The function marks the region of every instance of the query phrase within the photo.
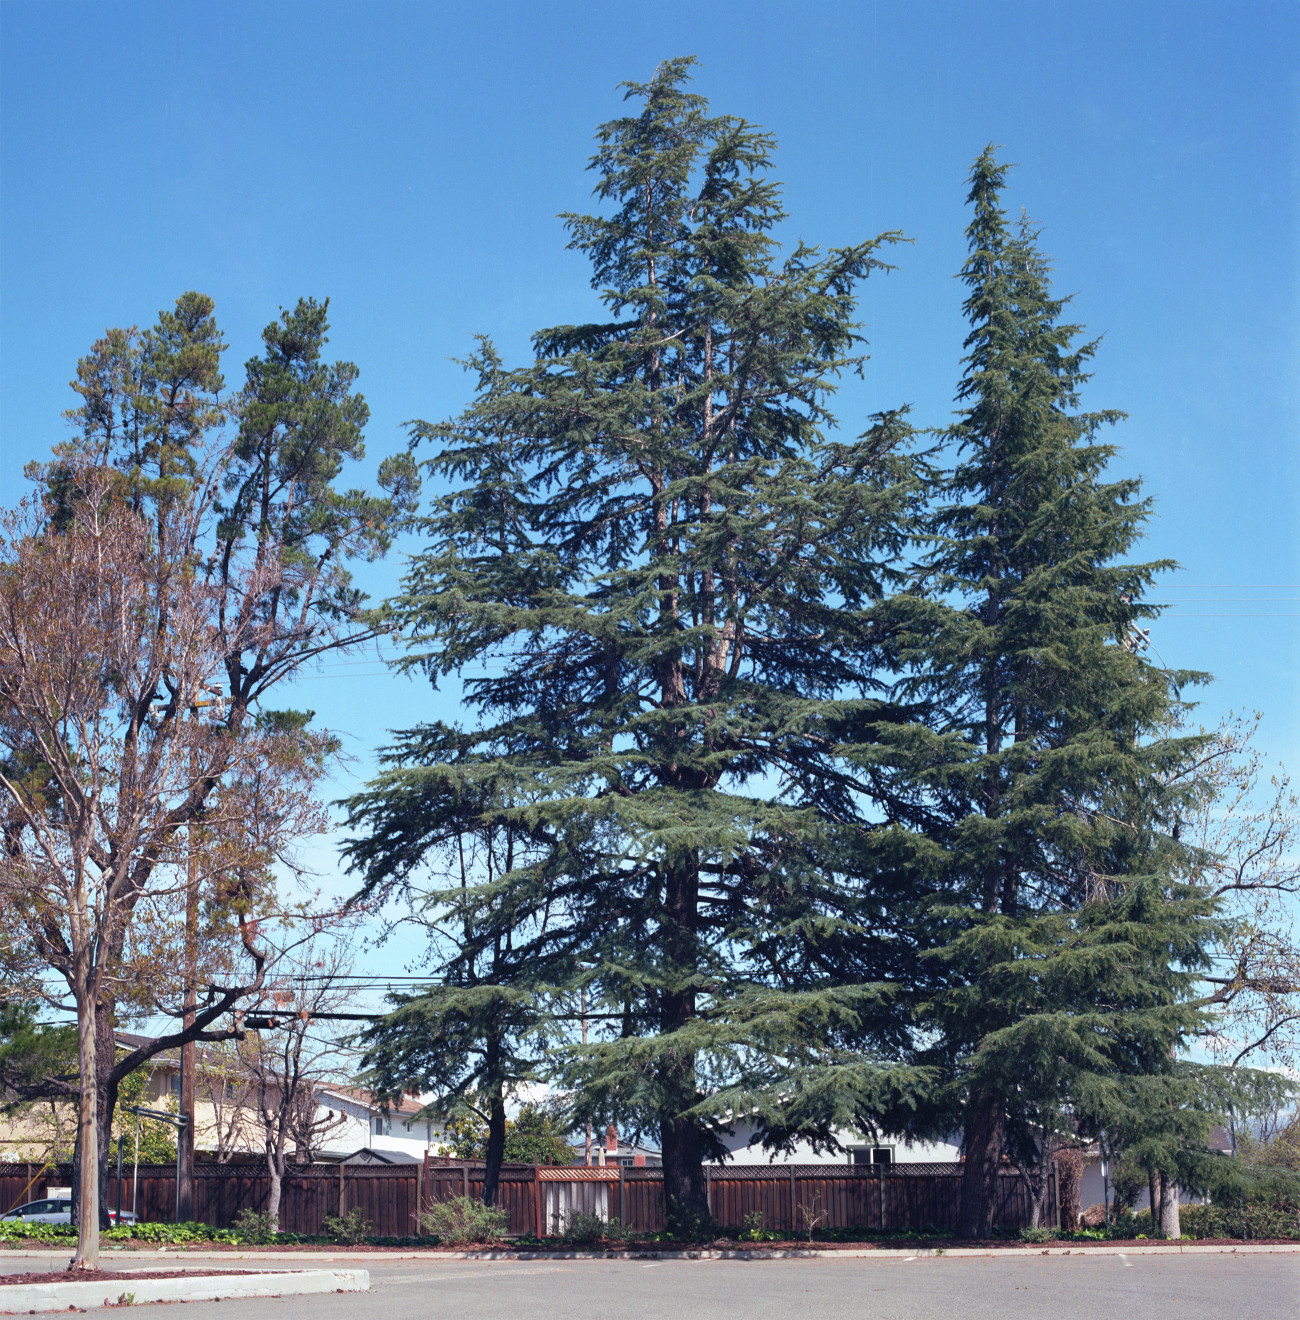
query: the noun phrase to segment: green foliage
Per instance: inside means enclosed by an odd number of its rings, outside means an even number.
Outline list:
[[[742,1230],[737,1234],[738,1240],[755,1242],[780,1240],[781,1234],[776,1231],[765,1227],[765,1214],[760,1210],[755,1210],[747,1213],[744,1217]]]
[[[1060,1230],[1053,1228],[1040,1226],[1023,1228],[1019,1232],[1019,1240],[1023,1242],[1039,1244],[1055,1240],[1061,1236]]]
[[[446,1245],[488,1244],[498,1241],[505,1235],[508,1227],[508,1213],[502,1209],[487,1206],[477,1199],[460,1196],[437,1203],[421,1216],[422,1226]]]
[[[253,1244],[262,1244],[274,1241],[279,1237],[278,1224],[269,1213],[257,1211],[249,1207],[239,1212],[234,1221],[233,1230],[240,1240]]]
[[[1213,907],[1185,877],[1189,860],[1174,828],[1198,792],[1186,771],[1199,742],[1169,735],[1181,709],[1179,691],[1199,676],[1155,668],[1131,645],[1139,625],[1159,612],[1145,597],[1168,562],[1131,560],[1150,510],[1137,480],[1110,475],[1117,450],[1097,438],[1121,413],[1081,411],[1079,399],[1095,349],[1065,317],[1068,301],[1052,296],[1048,263],[1028,222],[1010,224],[1000,202],[1007,172],[989,147],[971,169],[965,312],[969,322],[959,419],[946,433],[952,465],[943,472],[915,589],[888,606],[899,635],[897,696],[924,718],[893,734],[884,758],[895,831],[880,838],[879,864],[907,867],[916,901],[910,916],[924,946],[922,975],[902,997],[918,1030],[910,1059],[933,1078],[906,1124],[913,1133],[963,1130],[966,1158],[961,1233],[988,1235],[998,1166],[1004,1155],[1029,1168],[1058,1133],[1108,1129],[1155,1098],[1139,1095],[1141,1078],[1157,1078],[1172,1098],[1172,1058],[1205,1021],[1193,1001],[1215,927]]]
[[[541,1105],[527,1103],[521,1106],[516,1118],[506,1121],[503,1162],[544,1165],[570,1165],[573,1161],[573,1150],[556,1127],[553,1113]],[[448,1120],[444,1128],[447,1153],[457,1159],[476,1161],[485,1159],[488,1141],[488,1126],[474,1111],[466,1111]]]
[[[341,1244],[358,1245],[373,1236],[374,1228],[359,1207],[354,1207],[342,1215],[328,1215],[323,1218],[322,1225],[325,1234]]]
[[[561,1236],[564,1241],[572,1243],[584,1243],[625,1240],[629,1235],[618,1218],[605,1218],[596,1214],[591,1214],[578,1210],[570,1211]]]
[[[350,859],[371,892],[385,892],[427,866],[436,878],[420,896],[444,943],[438,954],[448,997],[486,986],[520,990],[553,1018],[530,1024],[507,994],[465,1022],[482,1040],[482,1056],[513,1050],[531,1028],[568,1040],[563,1085],[579,1099],[577,1117],[656,1132],[668,1176],[667,1215],[681,1232],[706,1220],[701,1166],[739,1094],[777,1105],[792,1065],[818,1057],[832,1023],[850,1019],[862,1040],[898,1034],[881,992],[840,1003],[821,946],[839,945],[867,982],[906,958],[905,941],[867,936],[839,887],[839,851],[856,837],[865,809],[836,751],[846,728],[878,712],[880,648],[863,610],[887,588],[918,486],[902,416],[882,414],[857,441],[832,437],[836,381],[862,365],[856,291],[895,234],[834,249],[779,251],[771,231],[783,220],[769,134],[733,116],[715,116],[689,86],[691,60],[676,59],[626,90],[634,111],[601,127],[593,163],[601,214],[566,216],[572,247],[586,256],[607,316],[597,323],[540,329],[532,362],[509,369],[486,340],[467,361],[479,391],[459,418],[415,427],[414,441],[435,447],[424,467],[444,493],[420,525],[426,540],[388,614],[411,644],[404,666],[461,677],[466,726],[413,726],[388,751],[383,775],[352,803]],[[584,1049],[571,1027],[584,995],[598,1026]]]
[[[1180,1223],[1183,1236],[1196,1239],[1213,1238],[1226,1238],[1242,1240],[1274,1239],[1300,1239],[1300,1201],[1289,1205],[1257,1202],[1247,1202],[1236,1205],[1185,1205],[1180,1208]]]
[[[168,1124],[141,1116],[137,1124],[137,1116],[126,1111],[126,1105],[141,1106],[174,1114],[179,1112],[178,1098],[169,1092],[162,1099],[149,1099],[146,1094],[153,1072],[147,1065],[126,1075],[119,1084],[118,1105],[114,1113],[112,1128],[112,1141],[114,1149],[119,1136],[123,1137],[123,1157],[125,1162],[151,1164],[174,1164],[176,1159],[176,1130]]]

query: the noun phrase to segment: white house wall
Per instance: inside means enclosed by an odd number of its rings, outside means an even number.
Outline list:
[[[837,1131],[834,1136],[844,1149],[837,1152],[825,1151],[818,1153],[808,1142],[797,1142],[790,1152],[774,1156],[759,1143],[749,1122],[742,1121],[734,1123],[732,1134],[722,1136],[723,1143],[731,1153],[726,1163],[739,1165],[802,1164],[841,1166],[849,1162],[848,1147],[892,1147],[894,1163],[952,1162],[960,1158],[960,1147],[955,1141],[937,1142],[912,1142],[902,1138],[886,1136],[872,1138],[845,1130]]]

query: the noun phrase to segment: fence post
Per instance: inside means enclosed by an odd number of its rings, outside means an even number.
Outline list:
[[[345,1167],[341,1159],[338,1166],[338,1214],[341,1218],[345,1212],[344,1168]]]
[[[790,1209],[789,1224],[792,1235],[796,1230],[796,1198],[795,1177],[794,1166],[789,1166],[789,1187]]]
[[[624,1167],[621,1163],[618,1167],[619,1179],[618,1187],[619,1189],[619,1213],[618,1217],[623,1227],[625,1233],[627,1230],[625,1211],[625,1172]]]
[[[462,1193],[464,1198],[468,1200],[469,1191],[468,1164],[462,1163],[461,1169],[462,1171]]]
[[[415,1210],[416,1236],[422,1236],[424,1232],[423,1226],[424,1194],[428,1154],[426,1149],[423,1161],[417,1166],[416,1181],[416,1206]]]
[[[1064,1228],[1063,1215],[1060,1192],[1059,1166],[1053,1157],[1053,1179],[1056,1207],[1056,1226],[1058,1230]]]
[[[711,1218],[713,1213],[711,1190],[711,1173],[709,1167],[706,1165],[703,1170],[706,1195],[706,1210]]]
[[[885,1183],[884,1165],[876,1165],[877,1173],[879,1208],[880,1232],[884,1232],[886,1228],[884,1181]]]
[[[539,1240],[544,1236],[544,1229],[542,1209],[542,1198],[540,1184],[540,1178],[538,1166],[534,1165],[533,1169],[534,1213],[536,1229],[536,1235]]]

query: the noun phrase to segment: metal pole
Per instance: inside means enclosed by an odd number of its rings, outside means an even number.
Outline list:
[[[140,1116],[137,1108],[134,1153],[133,1180],[132,1213],[138,1216],[137,1203],[138,1179],[139,1145]]]
[[[121,1224],[122,1184],[123,1149],[124,1134],[119,1132],[117,1160],[116,1195],[116,1214],[117,1222]]]

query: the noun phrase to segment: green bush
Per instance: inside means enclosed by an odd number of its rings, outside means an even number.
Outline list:
[[[743,1222],[743,1227],[737,1235],[738,1240],[755,1242],[779,1240],[782,1235],[776,1231],[767,1228],[765,1224],[765,1216],[763,1210],[754,1210],[744,1215]]]
[[[268,1213],[246,1208],[239,1213],[234,1221],[233,1230],[239,1241],[249,1244],[263,1244],[275,1241],[279,1237],[277,1224]]]
[[[563,1240],[573,1243],[583,1243],[626,1239],[627,1233],[620,1221],[616,1218],[603,1218],[599,1215],[586,1213],[582,1211],[570,1211],[562,1236]]]
[[[1189,1205],[1181,1207],[1180,1218],[1183,1236],[1196,1239],[1211,1238],[1229,1238],[1251,1240],[1278,1238],[1300,1238],[1300,1219],[1295,1208],[1249,1202],[1238,1205]]]
[[[354,1245],[362,1243],[374,1233],[374,1226],[366,1220],[360,1207],[355,1207],[341,1216],[325,1216],[322,1223],[323,1233],[341,1244]]]
[[[1055,1240],[1059,1237],[1059,1230],[1051,1227],[1040,1226],[1023,1228],[1019,1232],[1019,1240],[1028,1243],[1043,1243]]]
[[[499,1241],[504,1235],[508,1226],[508,1216],[505,1210],[488,1206],[473,1198],[461,1196],[437,1203],[420,1217],[422,1226],[446,1245],[484,1244]]]

